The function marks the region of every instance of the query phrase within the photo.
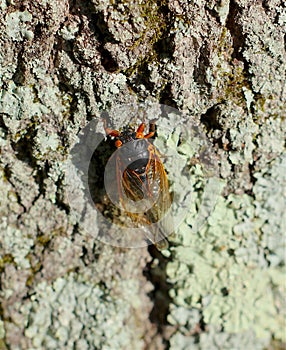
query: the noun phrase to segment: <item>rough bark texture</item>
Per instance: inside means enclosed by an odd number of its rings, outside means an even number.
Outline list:
[[[0,231],[1,294],[0,349],[255,349],[274,348],[285,342],[284,323],[286,311],[284,274],[285,258],[285,106],[286,57],[285,47],[286,5],[282,0],[231,0],[215,1],[195,0],[121,1],[73,0],[15,1],[0,0],[0,34],[1,87],[0,106]],[[170,243],[169,251],[163,255],[152,248],[122,249],[103,244],[85,231],[71,213],[66,192],[64,163],[77,140],[77,135],[93,117],[98,118],[102,110],[118,105],[143,101],[158,102],[172,106],[195,118],[208,138],[219,165],[220,183],[224,188],[204,228],[195,236],[191,229],[200,200],[200,182],[196,183],[197,194],[196,203]]]

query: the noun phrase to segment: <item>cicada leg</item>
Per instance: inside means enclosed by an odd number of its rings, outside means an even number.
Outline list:
[[[121,134],[120,133],[118,130],[114,130],[110,128],[107,127],[107,123],[105,119],[102,119],[104,128],[106,135],[113,137],[117,137]],[[118,148],[122,146],[122,141],[118,139],[115,142],[115,146]]]
[[[150,122],[149,127],[149,132],[143,137],[146,139],[153,138],[155,136],[156,132],[156,124],[154,122]]]
[[[155,135],[155,127],[154,130],[151,130],[151,125],[150,123],[150,128],[148,133],[145,136],[144,134],[144,130],[146,125],[145,123],[141,123],[136,132],[136,139],[140,139],[142,138],[146,139],[151,138]],[[153,125],[155,125],[154,122]]]

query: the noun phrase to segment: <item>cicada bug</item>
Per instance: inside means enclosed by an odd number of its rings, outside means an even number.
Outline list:
[[[145,124],[141,123],[137,130],[130,126],[124,127],[122,131],[114,130],[110,129],[105,126],[105,130],[108,135],[115,138],[115,145],[117,149],[115,156],[117,195],[122,208],[124,212],[131,220],[135,227],[141,228],[151,243],[155,244],[159,250],[165,249],[169,246],[165,236],[170,232],[171,225],[170,218],[166,214],[171,205],[171,199],[166,171],[160,157],[159,152],[153,144],[153,140],[156,132],[156,127],[155,123],[150,123],[149,132],[144,135]]]

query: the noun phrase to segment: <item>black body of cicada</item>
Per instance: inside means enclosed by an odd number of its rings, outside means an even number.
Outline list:
[[[118,197],[121,205],[125,212],[136,226],[142,228],[146,234],[148,240],[155,244],[158,249],[166,249],[168,245],[166,238],[167,232],[170,232],[170,219],[165,219],[165,215],[171,205],[171,197],[169,191],[168,180],[164,166],[159,156],[159,152],[153,144],[152,139],[155,134],[155,123],[150,124],[150,129],[148,134],[144,135],[145,124],[142,123],[136,131],[130,127],[124,128],[122,132],[105,128],[106,132],[111,136],[116,138],[115,144],[118,149],[116,153],[116,177],[118,193]],[[141,206],[139,211],[138,209],[138,202]],[[131,210],[134,206],[137,210]]]

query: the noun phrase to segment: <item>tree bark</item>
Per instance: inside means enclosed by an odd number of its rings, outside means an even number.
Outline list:
[[[120,1],[75,0],[13,1],[2,0],[0,24],[1,89],[0,108],[0,168],[1,296],[0,349],[271,349],[285,346],[284,322],[285,318],[285,214],[286,210],[285,105],[286,62],[285,45],[286,5],[282,0],[224,0],[220,2],[200,0]],[[183,154],[192,180],[193,195],[184,221],[169,240],[170,249],[160,252],[153,247],[132,249],[105,244],[98,238],[99,224],[86,230],[81,214],[93,215],[86,203],[82,173],[74,178],[74,205],[72,209],[68,186],[66,164],[79,140],[78,135],[93,121],[99,134],[102,111],[142,103],[167,105],[179,111],[186,126],[190,121],[199,129],[212,162],[216,164],[214,192],[204,193],[206,175],[197,172],[198,167],[188,152]],[[116,114],[110,121],[112,126],[125,126],[128,119],[127,115]],[[194,230],[200,206],[207,208],[204,225]],[[166,171],[175,179],[181,176],[167,159]],[[93,139],[92,126],[85,138]],[[97,149],[96,162],[103,155]],[[191,149],[193,140],[185,140]],[[208,201],[214,201],[215,205],[208,207]]]

